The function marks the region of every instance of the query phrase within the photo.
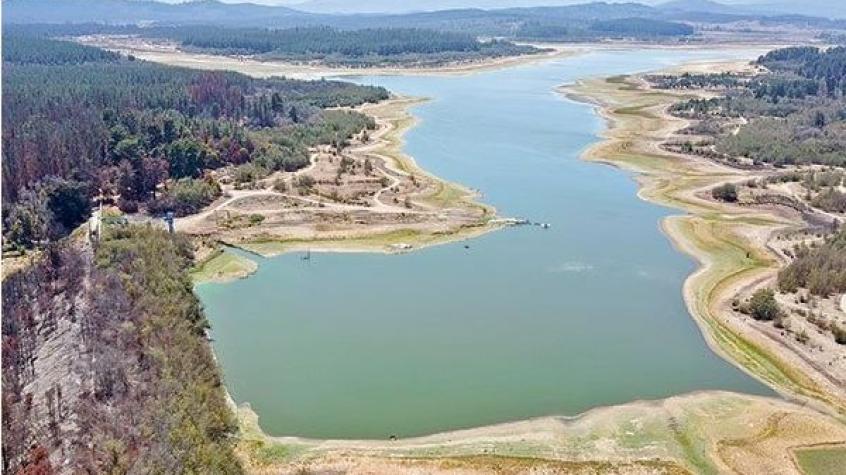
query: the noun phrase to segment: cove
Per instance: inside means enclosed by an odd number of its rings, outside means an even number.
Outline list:
[[[249,402],[268,434],[326,438],[379,438],[412,436],[547,415],[574,415],[594,407],[714,389],[773,395],[771,390],[712,353],[682,301],[682,282],[695,268],[692,260],[674,249],[658,227],[661,219],[674,212],[639,200],[633,176],[615,168],[580,160],[581,151],[595,141],[604,124],[589,106],[563,99],[553,88],[578,79],[659,69],[693,59],[753,57],[748,51],[629,50],[596,52],[547,62],[464,76],[356,77],[357,82],[382,85],[397,93],[432,98],[412,111],[421,122],[407,134],[406,150],[423,168],[439,176],[483,191],[483,200],[497,208],[501,216],[520,216],[553,225],[548,231],[533,227],[508,228],[467,242],[438,246],[402,255],[320,253],[305,262],[297,254],[259,260],[259,271],[249,278],[226,284],[201,284],[196,289],[211,323],[214,349],[224,371],[227,388],[237,403]]]

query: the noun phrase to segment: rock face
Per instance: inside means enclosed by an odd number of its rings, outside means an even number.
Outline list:
[[[92,381],[82,376],[90,373],[90,359],[84,346],[83,328],[89,266],[89,258],[84,251],[67,249],[49,251],[44,260],[7,278],[3,284],[3,472],[12,472],[31,460],[35,452],[49,453],[49,464],[55,469],[61,467],[71,455],[78,441],[78,415],[80,394],[91,389]]]

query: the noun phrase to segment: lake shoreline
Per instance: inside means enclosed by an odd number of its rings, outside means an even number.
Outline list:
[[[76,38],[78,42],[127,55],[132,54],[136,58],[165,64],[192,68],[234,70],[257,77],[282,76],[299,79],[318,79],[322,77],[335,77],[369,75],[462,75],[511,67],[579,54],[585,50],[585,45],[523,43],[547,49],[536,53],[470,60],[434,66],[379,66],[349,67],[320,64],[306,64],[276,60],[262,60],[245,57],[186,51],[171,43],[117,35],[90,35]]]
[[[686,306],[702,332],[709,347],[728,361],[769,386],[785,397],[804,403],[841,418],[846,414],[846,394],[824,374],[777,341],[764,335],[747,322],[730,315],[730,303],[742,291],[772,282],[783,263],[770,251],[769,242],[777,232],[802,225],[770,210],[747,210],[701,198],[702,192],[727,181],[740,181],[755,177],[755,172],[733,169],[698,157],[675,154],[662,149],[661,144],[687,125],[687,121],[672,116],[666,111],[670,105],[692,94],[650,90],[638,76],[584,81],[558,90],[571,99],[592,104],[608,126],[602,134],[603,139],[582,154],[585,160],[605,163],[635,172],[641,199],[684,211],[685,215],[669,216],[661,222],[661,229],[677,249],[694,258],[699,268],[685,279],[683,294]],[[726,62],[706,62],[686,65],[673,71],[720,72],[742,68],[743,64]],[[726,250],[744,249],[740,256],[722,255],[720,245]]]
[[[469,473],[485,473],[507,466],[515,458],[526,465],[505,473],[521,473],[526,470],[548,468],[569,473],[691,473],[744,473],[750,469],[771,473],[796,465],[794,451],[826,445],[835,448],[846,447],[846,426],[812,409],[779,399],[709,389],[655,400],[637,400],[618,405],[596,407],[574,416],[548,416],[396,440],[315,439],[292,436],[268,436],[260,429],[258,416],[247,404],[236,408],[241,429],[238,451],[250,473],[297,473],[301,471],[337,470],[354,473],[380,471],[395,473],[453,473],[458,463]]]
[[[366,158],[381,160],[393,173],[416,176],[416,180],[427,180],[433,184],[434,191],[414,198],[427,208],[425,220],[408,224],[388,220],[352,227],[341,225],[335,227],[318,224],[297,229],[288,226],[255,234],[252,228],[230,230],[225,234],[215,234],[197,224],[221,210],[221,205],[213,204],[199,214],[177,219],[176,226],[178,231],[214,239],[228,246],[239,248],[266,257],[276,256],[292,252],[353,252],[400,253],[473,238],[508,226],[508,220],[498,219],[495,208],[480,201],[478,192],[436,176],[420,167],[414,159],[403,151],[405,134],[419,122],[409,110],[427,99],[421,98],[395,96],[382,102],[361,106],[354,109],[375,119],[377,127],[367,143],[354,146],[344,152],[349,156],[362,161]],[[227,253],[218,253],[210,258],[198,262],[194,275],[197,283],[212,281],[224,282],[247,277],[258,269],[239,256],[242,265],[231,265],[233,258]],[[244,193],[244,199],[258,194],[251,190]],[[259,192],[270,197],[280,195],[272,191]],[[234,197],[226,201],[233,203],[240,198]],[[346,208],[338,207],[338,212],[343,212]]]
[[[258,60],[253,58],[186,51],[171,43],[117,35],[90,35],[76,38],[78,42],[127,55],[131,54],[139,59],[170,65],[208,70],[232,70],[257,77],[283,76],[296,79],[317,79],[328,77],[397,75],[436,76],[457,76],[497,70],[542,62],[598,51],[622,51],[636,49],[675,50],[695,50],[704,48],[714,50],[758,49],[767,50],[785,45],[766,43],[746,43],[738,42],[695,44],[667,44],[626,41],[557,43],[528,41],[518,43],[548,50],[537,53],[473,60],[437,66],[384,66],[346,67],[317,64],[305,64],[273,60]]]
[[[458,465],[472,473],[490,470],[490,463],[509,464],[515,456],[538,467],[572,470],[588,470],[602,463],[607,471],[623,470],[633,473],[648,473],[657,469],[672,473],[777,469],[790,466],[798,471],[794,450],[832,441],[837,448],[846,442],[846,428],[820,405],[805,407],[779,399],[720,391],[698,391],[662,399],[596,407],[573,417],[543,417],[392,441],[366,440],[320,440],[301,437],[273,437],[261,431],[257,414],[246,404],[237,409],[243,435],[239,448],[250,470],[258,472],[295,472],[299,470],[386,470],[401,473],[423,470],[445,474]],[[637,173],[638,197],[679,209],[679,203],[656,200],[657,182],[681,171],[673,166],[660,172],[650,160],[623,162],[600,156],[602,148],[615,139],[614,133],[624,127],[614,113],[615,103],[593,101],[598,113],[606,115],[607,123],[600,139],[584,152],[584,159],[608,163]],[[698,316],[697,286],[708,284],[697,280],[711,268],[707,258],[688,242],[689,236],[681,227],[684,216],[675,216],[662,221],[661,228],[677,249],[696,257],[700,264],[699,269],[686,279],[684,287],[685,300],[710,347],[733,363],[774,387],[773,381],[751,371],[740,363],[711,336],[709,323]],[[570,99],[582,101],[602,95],[609,98],[610,90],[582,85],[569,86],[565,92]],[[644,439],[639,448],[628,447],[620,438],[625,430],[633,430]],[[677,423],[682,427],[671,430],[670,440],[643,427],[672,427]],[[672,132],[678,129],[679,119],[666,116],[661,131]],[[574,448],[586,434],[598,438],[597,445]],[[694,191],[711,184],[699,182],[683,199],[697,201]],[[720,168],[714,175],[721,179],[733,172]],[[274,450],[280,455],[274,458],[262,455]],[[775,386],[786,395],[794,394],[788,389]],[[636,420],[636,429],[622,429]],[[697,203],[712,209],[713,203]],[[761,257],[763,265],[771,262]]]

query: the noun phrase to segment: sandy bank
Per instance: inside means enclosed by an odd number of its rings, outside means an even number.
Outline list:
[[[291,173],[279,172],[259,182],[257,188],[244,190],[224,186],[225,196],[198,214],[176,220],[176,230],[214,240],[267,256],[296,251],[335,252],[401,252],[472,237],[501,228],[504,224],[496,219],[496,210],[478,201],[477,192],[439,178],[420,168],[413,158],[403,152],[405,132],[414,126],[416,120],[409,112],[410,108],[421,103],[421,98],[395,97],[389,100],[360,107],[359,111],[374,117],[377,127],[365,141],[358,140],[342,151],[318,150],[312,155],[312,165],[303,170]],[[362,170],[366,161],[374,171],[343,175],[347,181],[337,182],[341,160],[349,160],[351,169]],[[316,179],[318,184],[307,193],[295,190],[295,178],[306,174]],[[280,180],[288,183],[286,191],[277,191],[273,185]],[[245,217],[261,216],[260,222],[254,224]],[[357,190],[354,197],[344,196],[351,190]]]
[[[656,401],[639,401],[617,406],[599,408],[572,418],[548,417],[396,441],[317,441],[295,438],[271,438],[261,434],[255,414],[244,406],[239,412],[244,432],[239,450],[248,462],[248,470],[254,473],[296,473],[300,471],[338,471],[346,473],[497,473],[664,473],[752,473],[791,474],[800,473],[794,458],[794,449],[825,444],[840,447],[846,440],[846,426],[817,412],[783,401],[723,392],[700,392]]]
[[[586,49],[582,44],[577,46],[555,44],[537,45],[549,50],[542,53],[475,60],[437,66],[402,67],[382,66],[357,68],[295,63],[279,61],[261,61],[247,57],[218,55],[190,52],[179,49],[174,43],[127,36],[105,35],[92,35],[77,38],[78,42],[126,54],[131,54],[140,59],[176,66],[210,70],[231,70],[258,77],[281,76],[302,79],[312,79],[330,76],[381,75],[399,75],[403,74],[424,75],[459,75],[504,68],[578,54]]]
[[[779,263],[769,255],[765,245],[773,231],[793,224],[787,217],[758,210],[740,210],[701,198],[701,191],[723,181],[747,177],[745,173],[706,161],[664,152],[659,145],[687,122],[667,115],[665,109],[680,96],[644,90],[636,78],[589,81],[564,90],[569,96],[593,102],[609,124],[603,140],[585,153],[585,158],[637,171],[641,198],[685,210],[689,215],[672,217],[661,225],[677,247],[697,258],[702,267],[685,282],[685,299],[710,345],[722,356],[788,396],[810,404],[803,406],[786,401],[724,392],[701,392],[654,401],[639,401],[618,406],[598,408],[574,418],[548,417],[396,441],[312,440],[293,437],[269,437],[260,431],[258,416],[245,405],[238,410],[244,434],[239,448],[252,473],[293,473],[303,470],[361,473],[523,473],[531,470],[554,473],[800,473],[795,450],[822,445],[840,450],[846,447],[846,428],[837,412],[842,403],[836,387],[751,328],[724,316],[726,302],[738,289],[772,275]],[[723,70],[740,64],[713,63],[692,65],[697,70]]]
[[[688,124],[685,120],[670,116],[666,107],[692,94],[649,90],[641,80],[635,77],[587,81],[561,90],[574,99],[588,101],[598,106],[598,112],[610,123],[603,140],[585,152],[585,158],[637,171],[641,198],[680,209],[689,214],[667,218],[662,224],[663,229],[678,248],[694,257],[701,267],[685,281],[684,298],[710,346],[728,360],[785,395],[842,417],[846,414],[846,390],[819,365],[814,364],[763,332],[749,319],[738,318],[730,312],[730,302],[740,292],[772,280],[783,263],[770,251],[769,242],[776,232],[803,225],[795,217],[770,209],[737,207],[704,199],[705,191],[720,183],[754,178],[756,172],[729,168],[698,157],[675,154],[662,149],[660,145]],[[735,70],[749,67],[742,63],[710,63],[687,65],[684,70],[700,72]]]

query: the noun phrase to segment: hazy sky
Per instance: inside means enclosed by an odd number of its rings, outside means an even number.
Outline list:
[[[326,12],[362,12],[387,11],[391,12],[433,10],[464,7],[499,8],[514,6],[530,6],[545,5],[549,6],[588,3],[602,0],[220,0],[229,3],[259,3],[269,5],[282,5],[296,8],[300,4],[307,4],[306,10]],[[715,0],[720,3],[730,5],[744,5],[753,6],[752,13],[801,13],[825,17],[846,17],[846,0]],[[664,3],[668,0],[603,0],[610,3],[635,2],[652,5]],[[186,0],[159,0],[174,3]],[[759,12],[753,5],[762,5]]]
[[[511,1],[507,0],[479,0],[474,2],[474,0],[460,1],[454,3],[481,4],[499,3],[506,7],[511,4],[516,5],[536,4],[537,5],[555,5],[578,4],[588,3],[601,0],[515,0]],[[308,2],[310,0],[220,0],[227,3],[253,3],[271,5],[295,6],[296,4]],[[647,4],[657,4],[665,2],[669,0],[603,0],[608,3],[624,3],[633,2]],[[425,9],[426,4],[431,3],[426,0],[394,0],[398,3],[410,5],[419,5],[419,7],[407,7],[410,8],[416,8]],[[718,0],[721,4],[738,4],[761,3],[761,1],[751,0]],[[346,0],[350,3],[355,3],[359,0]],[[177,2],[185,0],[168,0],[171,2]]]
[[[668,0],[515,0],[511,1],[507,0],[467,0],[463,1],[457,0],[453,3],[477,4],[482,5],[494,3],[502,4],[505,8],[511,5],[569,5],[583,3],[590,3],[594,1],[604,1],[607,3],[627,3],[631,2],[642,3],[649,5],[653,5],[663,3]],[[299,3],[305,3],[311,0],[219,0],[228,3],[259,3],[265,5],[274,5],[295,6]],[[398,3],[407,4],[409,9],[417,9],[426,10],[427,0],[394,0]],[[741,4],[756,3],[755,0],[717,0],[721,3],[728,4]],[[186,0],[167,0],[171,3],[181,2]],[[358,0],[346,0],[350,3],[356,3]],[[409,5],[420,5],[414,7]]]

